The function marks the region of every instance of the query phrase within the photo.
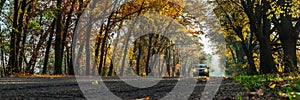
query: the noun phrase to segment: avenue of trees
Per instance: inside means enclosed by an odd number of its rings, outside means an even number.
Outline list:
[[[114,68],[113,63],[118,62],[123,65],[126,63],[125,57],[129,58],[129,65],[139,75],[146,75],[153,70],[168,70],[162,74],[169,76],[174,76],[180,72],[180,64],[185,61],[180,58],[188,56],[189,51],[185,51],[187,55],[178,55],[178,47],[173,44],[175,40],[185,40],[183,36],[179,36],[175,38],[166,38],[156,33],[172,32],[177,33],[184,32],[189,34],[190,38],[199,39],[199,34],[206,34],[216,46],[217,51],[214,53],[227,54],[220,58],[227,58],[226,63],[226,73],[230,75],[249,74],[249,75],[260,74],[287,73],[298,73],[298,64],[300,44],[299,38],[300,28],[300,4],[299,0],[215,0],[207,3],[200,0],[133,0],[129,1],[123,0],[105,0],[101,3],[94,3],[98,0],[0,0],[0,76],[6,76],[20,74],[32,74],[36,73],[36,69],[40,69],[40,74],[65,74],[74,75],[74,67],[80,73],[86,75],[93,75],[97,74],[105,76],[110,76],[115,75],[114,69],[119,69],[121,74],[129,68]],[[146,35],[131,43],[129,39],[137,35],[135,34],[121,34],[127,32],[143,32],[154,33],[151,35]],[[153,64],[160,66],[161,63],[165,63],[167,67],[150,69],[148,65]],[[140,22],[130,21],[138,17],[142,19],[147,19],[148,22]],[[199,62],[206,58],[202,56],[206,53],[200,52],[196,55],[199,57]],[[215,15],[218,19],[209,17],[208,9],[212,9],[211,14]],[[105,12],[92,15],[84,14],[96,12],[100,9]],[[202,43],[194,43],[200,46],[194,49],[203,50]],[[93,23],[83,27],[81,23]],[[92,63],[81,59],[82,58],[92,60]],[[170,23],[176,23],[177,26],[172,27]],[[159,16],[169,17],[161,20]],[[149,26],[148,28],[142,28],[143,24]],[[86,17],[91,20],[79,20]],[[75,44],[76,54],[72,49]],[[94,19],[99,19],[99,22],[93,22]],[[78,29],[88,29],[79,32]],[[224,37],[225,42],[219,40]],[[86,34],[74,34],[77,32]],[[111,41],[119,41],[120,43],[116,43]],[[216,28],[218,25],[222,29]],[[154,59],[159,59],[156,63]],[[97,9],[99,6],[104,8]],[[79,40],[88,40],[83,42]],[[81,54],[82,50],[85,54]],[[167,27],[163,29],[159,28]]]
[[[199,30],[191,30],[200,25],[199,21],[192,22],[192,20],[202,16],[194,16],[185,10],[182,4],[183,1],[179,0],[171,2],[167,2],[162,0],[144,0],[122,1],[115,1],[121,3],[118,7],[113,7],[117,5],[109,5],[110,2],[102,3],[102,6],[108,5],[112,11],[108,16],[92,16],[95,17],[104,17],[104,21],[97,26],[97,29],[93,30],[94,26],[93,25],[83,26],[90,28],[84,36],[74,35],[76,28],[82,28],[82,26],[78,26],[84,11],[88,9],[97,10],[92,8],[99,6],[95,4],[93,0],[12,0],[1,0],[0,5],[1,26],[0,35],[0,47],[1,61],[0,72],[1,76],[5,76],[19,74],[32,74],[36,73],[36,69],[42,70],[37,73],[46,74],[74,74],[74,68],[79,68],[80,73],[87,75],[91,75],[97,73],[110,76],[114,74],[112,62],[118,59],[118,55],[112,53],[111,51],[122,50],[122,48],[113,47],[110,41],[111,41],[112,37],[124,37],[125,47],[130,46],[126,40],[126,36],[120,34],[116,34],[113,32],[129,25],[127,21],[140,15],[150,13],[156,13],[171,18],[185,28],[184,31],[190,34],[196,39],[198,34],[203,34],[203,32]],[[175,47],[170,46],[159,52],[164,52],[167,56],[163,59],[168,60],[168,75],[170,76],[177,72],[175,68],[179,61],[176,57]],[[72,45],[77,43],[75,39],[81,39],[73,36],[78,36],[87,39],[92,39],[96,41],[95,44],[91,44],[91,41],[85,41],[84,43],[86,47],[81,46],[77,49],[89,52],[82,56],[73,57]],[[131,50],[124,49],[125,55],[129,55],[131,59],[133,58],[138,59],[138,54],[145,53],[141,56],[144,56],[149,60],[150,55],[160,51],[151,50],[152,48],[142,48],[148,51],[131,54],[134,50],[143,51],[139,48],[133,48],[133,45]],[[145,61],[138,61],[138,65],[133,69],[142,75],[149,73],[149,62]],[[89,58],[94,56],[94,63],[80,61],[81,58]],[[172,44],[170,43],[154,49],[164,48]],[[91,33],[96,31],[97,35],[91,35]],[[84,67],[81,66],[82,63],[86,63]],[[81,63],[75,63],[72,61],[78,61]],[[140,73],[138,70],[145,71]],[[123,65],[125,61],[121,60]],[[158,38],[156,35],[154,38]]]

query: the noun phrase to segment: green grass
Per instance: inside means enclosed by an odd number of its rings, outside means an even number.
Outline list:
[[[237,95],[237,100],[242,100],[242,96],[238,94]]]
[[[240,85],[244,87],[252,92],[255,92],[261,89],[265,90],[264,91],[264,94],[267,94],[271,92],[290,99],[297,98],[295,99],[300,99],[300,77],[299,75],[291,76],[282,76],[278,74],[276,75],[263,75],[245,76],[236,76],[232,78],[237,82],[241,84]]]

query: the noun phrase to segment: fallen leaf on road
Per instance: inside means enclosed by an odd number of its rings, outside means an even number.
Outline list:
[[[285,87],[291,85],[289,84],[285,84],[280,87]]]
[[[288,94],[282,92],[278,92],[278,95],[282,97],[288,97]]]
[[[98,81],[96,80],[97,81],[92,81],[92,85],[98,85]]]
[[[259,89],[257,92],[257,94],[261,96],[262,95],[264,95],[264,90],[263,89]]]

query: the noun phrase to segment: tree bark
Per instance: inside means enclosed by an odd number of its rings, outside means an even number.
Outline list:
[[[107,42],[105,45],[106,50],[105,51],[104,59],[105,59],[103,63],[103,66],[106,67],[106,62],[107,58],[106,60],[108,52],[108,47],[110,47],[110,45],[107,45]],[[108,70],[103,70],[102,73],[103,73],[102,76],[106,76],[105,75],[107,71]],[[106,68],[105,67],[105,69],[106,69]]]
[[[56,32],[55,47],[55,69],[54,74],[62,74],[62,58],[63,60],[62,53],[62,35],[61,31],[62,33],[61,29],[62,31],[61,25],[62,27],[62,8],[61,10],[62,4],[62,0],[57,0],[57,9],[58,7],[57,14],[56,26],[56,30],[55,34]]]
[[[90,67],[90,60],[91,60],[90,56],[91,58],[90,53],[91,53],[90,50],[90,38],[92,26],[92,24],[89,24],[87,29],[86,38],[85,50],[86,56],[86,64],[85,68],[86,66],[85,72],[86,70],[85,74],[88,75],[90,75],[90,70],[91,72]],[[90,19],[89,23],[90,23],[93,21]]]
[[[171,74],[170,69],[170,60],[169,49],[166,49],[165,53],[166,65],[167,69],[166,67],[167,71],[168,76],[172,75]]]
[[[109,66],[108,76],[112,76],[113,74],[114,73],[115,73],[114,69],[114,65],[113,64],[115,60],[115,54],[118,46],[118,42],[120,41],[116,40],[112,43],[114,43],[113,46],[114,46],[112,54],[110,68]],[[117,33],[116,39],[120,39],[119,38],[120,33]]]
[[[104,36],[101,42],[101,50],[100,48],[101,51],[99,65],[98,70],[98,74],[101,75],[103,65],[104,59],[105,61],[104,57],[104,53],[105,45],[108,39],[109,31],[111,29],[111,25],[112,21],[111,23],[112,17],[114,14],[115,13],[111,13],[109,17],[108,18],[107,26],[105,28]],[[123,74],[121,70],[121,76]],[[122,65],[120,66],[123,66],[123,62]]]
[[[154,34],[150,34],[148,35],[149,39],[148,37],[148,43],[147,54],[146,65],[145,69],[146,73],[146,76],[148,76],[150,67],[149,66],[150,62],[149,64],[150,60],[151,55],[152,56],[151,52],[151,48],[152,50],[153,48],[152,44],[153,45],[152,43]]]
[[[272,50],[270,41],[269,30],[270,30],[268,24],[269,23],[267,20],[263,20],[266,18],[266,12],[268,7],[269,9],[269,2],[265,0],[262,1],[263,5],[256,4],[255,6],[257,6],[255,10],[254,7],[254,3],[250,1],[247,1],[241,0],[241,2],[245,12],[247,15],[250,21],[250,28],[251,32],[253,32],[257,38],[259,42],[260,48],[260,73],[264,74],[273,73],[277,72],[277,68],[276,70],[274,59],[272,55]],[[268,32],[269,33],[264,33],[264,32]],[[264,26],[265,25],[267,26]]]
[[[26,69],[26,72],[32,74],[34,73],[30,70],[34,69],[37,58],[39,54],[39,51],[42,46],[48,35],[49,34],[41,34],[41,37],[40,35],[39,41],[36,47],[34,48],[31,59],[30,60]]]
[[[296,46],[298,34],[296,30],[294,30],[292,23],[292,19],[291,15],[287,15],[285,16],[281,16],[281,21],[278,33],[279,33],[279,38],[282,44],[283,49],[284,53],[284,62],[285,67],[284,68],[284,72],[293,72],[297,71],[297,61],[296,50]]]
[[[66,48],[67,52],[67,56],[68,66],[67,70],[68,68],[67,73],[70,75],[74,75],[74,71],[72,59],[73,59],[72,53],[70,53],[70,49],[68,47]]]
[[[47,73],[47,69],[49,57],[50,49],[51,49],[51,45],[53,37],[55,24],[56,20],[53,20],[53,22],[51,26],[51,28],[50,35],[48,39],[46,48],[45,57],[44,61],[43,66],[42,74],[46,74]]]
[[[72,3],[70,11],[67,16],[66,23],[64,29],[62,41],[63,45],[62,43],[62,48],[61,53],[62,51],[62,57],[64,57],[63,52],[64,52],[64,48],[68,48],[67,45],[68,42],[66,41],[68,32],[69,26],[71,22],[72,15],[74,10],[74,7],[76,0],[73,0]],[[65,62],[69,64],[68,61],[69,63],[69,59],[65,59],[68,60]],[[65,74],[67,72],[66,67],[65,65]]]
[[[297,72],[297,58],[296,54],[297,50],[296,48],[297,40],[299,33],[300,25],[299,27],[300,19],[299,17],[295,26],[293,26],[293,22],[294,22],[291,14],[288,13],[292,12],[289,10],[292,9],[292,5],[294,4],[291,4],[292,0],[286,0],[282,1],[278,1],[278,5],[283,7],[283,9],[282,9],[285,13],[280,14],[280,16],[279,20],[273,20],[275,24],[275,25],[280,26],[276,28],[278,28],[279,38],[282,44],[283,49],[284,53],[284,72]],[[274,17],[273,19],[275,19]]]
[[[10,52],[9,59],[8,68],[9,68],[6,74],[6,75],[10,75],[17,71],[17,54],[16,56],[18,49],[17,51],[16,38],[16,34],[18,34],[18,20],[17,22],[18,18],[19,4],[19,0],[14,0],[14,7],[13,22],[13,26],[11,34],[10,48]]]
[[[270,35],[269,33],[271,28],[271,24],[270,20],[268,20],[266,15],[263,15],[263,18],[260,20],[258,20],[258,22],[262,22],[260,21],[262,20],[263,23],[259,25],[258,26],[259,33],[257,34],[259,42],[260,48],[260,72],[264,74],[275,73],[279,72],[275,66],[275,64],[274,59],[272,55],[273,54],[272,49],[270,37]]]
[[[23,20],[25,16],[24,16],[26,11],[27,1],[28,0],[22,0],[21,7],[21,12],[19,16],[18,23],[18,31],[19,31],[17,35],[17,43],[16,41],[17,47],[17,51],[18,49],[16,56],[17,54],[18,63],[17,61],[18,71],[17,73],[20,72],[22,66],[23,60],[23,56],[22,56],[24,51],[24,47],[22,46],[21,45],[22,38],[22,34],[25,34],[24,30],[23,32],[23,27],[25,24],[24,25]],[[26,38],[24,35],[23,38],[24,40],[24,36]]]
[[[139,75],[140,75],[140,62],[142,51],[141,39],[140,41],[139,39],[140,43],[138,45],[138,55],[136,65],[136,74]]]

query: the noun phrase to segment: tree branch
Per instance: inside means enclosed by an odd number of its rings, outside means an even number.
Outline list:
[[[294,28],[294,30],[298,32],[299,35],[300,31],[300,17],[299,17],[296,24]]]

